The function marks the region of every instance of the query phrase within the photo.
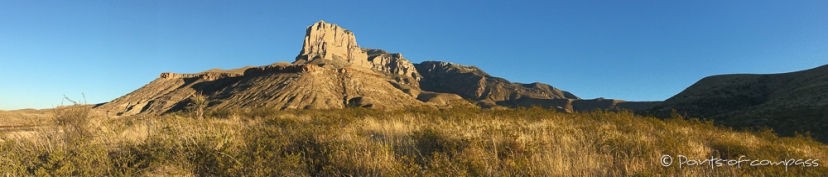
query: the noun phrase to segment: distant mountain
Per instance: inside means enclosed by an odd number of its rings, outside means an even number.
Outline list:
[[[812,69],[788,73],[774,74],[738,74],[711,76],[702,79],[678,94],[651,108],[646,111],[657,116],[667,117],[673,108],[679,113],[685,113],[689,116],[712,119],[723,125],[737,127],[761,127],[766,126],[772,128],[781,135],[792,135],[796,132],[810,131],[812,135],[824,142],[828,142],[828,64]]]
[[[514,105],[514,101],[527,98],[540,99],[580,99],[570,92],[563,91],[546,84],[538,83],[528,84],[512,83],[505,79],[491,76],[485,72],[473,66],[466,66],[446,62],[434,61],[427,61],[415,65],[417,71],[423,75],[423,79],[419,82],[422,89],[437,92],[455,93],[463,97],[478,101],[483,105],[490,107],[497,105]]]
[[[193,95],[201,94],[207,97],[209,109],[221,108],[228,109],[247,107],[271,107],[277,109],[337,109],[349,107],[364,107],[382,109],[395,109],[408,107],[429,106],[444,108],[465,104],[475,104],[486,108],[536,105],[568,112],[595,109],[642,109],[656,102],[627,102],[619,100],[582,100],[573,94],[542,83],[523,84],[492,76],[475,67],[436,61],[429,61],[417,64],[412,63],[398,53],[390,53],[380,49],[369,49],[358,46],[353,32],[332,24],[321,21],[308,26],[302,49],[293,63],[280,62],[266,66],[248,67],[231,70],[215,69],[193,74],[162,73],[159,78],[133,92],[97,107],[111,115],[162,114],[185,109]]]

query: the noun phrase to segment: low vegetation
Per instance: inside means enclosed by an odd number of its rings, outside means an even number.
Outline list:
[[[88,113],[89,106],[74,105],[56,108],[57,126],[40,128],[35,135],[24,138],[5,137],[0,144],[0,176],[125,176],[148,175],[175,176],[715,176],[820,176],[828,173],[826,165],[752,166],[747,161],[738,166],[712,166],[707,163],[690,166],[694,162],[689,162],[680,167],[681,155],[691,159],[766,159],[777,162],[786,159],[828,159],[828,147],[807,137],[778,137],[770,130],[737,131],[677,115],[665,120],[639,116],[629,112],[558,113],[553,110],[530,108],[507,110],[483,110],[471,107],[440,110],[427,108],[387,111],[364,109],[279,111],[263,108],[231,110],[205,110],[203,114],[182,112],[159,116],[143,116],[100,118]],[[670,155],[673,161],[666,161],[663,155]],[[664,167],[661,162],[672,162],[671,166]]]

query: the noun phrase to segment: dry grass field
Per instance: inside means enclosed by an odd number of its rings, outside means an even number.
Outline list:
[[[11,111],[0,110],[0,127],[26,126],[30,126],[35,125],[42,123],[47,122],[53,117],[53,113],[51,109],[36,110],[34,109],[24,109]]]
[[[264,108],[229,110],[208,110],[202,119],[194,118],[193,114],[183,112],[159,116],[139,116],[107,118],[90,114],[88,106],[57,107],[50,118],[55,125],[38,128],[29,136],[5,136],[0,146],[0,175],[7,176],[312,176],[820,176],[828,173],[822,161],[785,165],[750,166],[750,160],[828,159],[828,146],[805,137],[777,137],[771,130],[734,130],[677,115],[666,119],[639,116],[629,112],[558,113],[553,110],[530,108],[503,110],[487,110],[471,107],[447,109],[419,108],[391,111],[363,109],[278,111]],[[695,164],[687,159],[701,160],[713,158],[736,159],[748,160],[732,167],[725,160],[721,166],[704,162]],[[663,160],[664,155],[671,155],[672,161]],[[661,162],[673,162],[668,167],[663,166]]]

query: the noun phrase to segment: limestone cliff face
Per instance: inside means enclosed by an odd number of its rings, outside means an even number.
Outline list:
[[[367,61],[367,54],[360,49],[352,32],[338,26],[338,25],[327,23],[323,21],[315,23],[307,28],[302,49],[299,55],[296,59],[297,62],[305,61],[309,61],[317,59],[330,60],[343,60],[356,65],[366,67],[370,67]]]
[[[331,24],[323,21],[320,21],[308,27],[306,33],[302,50],[295,60],[294,64],[312,63],[315,60],[324,60],[315,62],[320,63],[325,61],[334,62],[343,62],[354,66],[374,69],[388,75],[391,80],[398,80],[401,84],[408,85],[418,82],[420,77],[412,63],[404,58],[398,53],[393,54],[377,49],[363,49],[358,46],[353,33],[335,24]]]

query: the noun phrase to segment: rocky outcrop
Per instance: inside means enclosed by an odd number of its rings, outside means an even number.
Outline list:
[[[669,117],[673,109],[678,113],[693,117],[712,119],[719,124],[736,127],[770,127],[782,135],[792,135],[796,132],[804,132],[809,131],[818,139],[828,143],[828,89],[828,64],[817,68],[796,72],[777,74],[741,74],[712,76],[704,78],[689,87],[683,91],[646,111],[647,113],[660,117]]]
[[[372,64],[372,68],[380,71],[396,75],[407,76],[411,78],[418,82],[421,78],[420,74],[417,71],[413,63],[404,58],[401,53],[388,53],[383,50],[377,49],[369,49],[365,51],[369,54],[367,60]]]
[[[388,79],[408,87],[416,88],[421,77],[412,63],[404,58],[398,53],[392,54],[379,49],[363,49],[358,46],[353,33],[335,24],[331,24],[323,21],[320,21],[307,28],[303,47],[294,64],[304,64],[308,63],[329,64],[347,63],[349,65],[374,69],[380,73],[387,75]]]
[[[367,54],[361,50],[357,43],[353,33],[350,31],[340,27],[338,25],[327,23],[323,21],[315,23],[307,28],[302,49],[296,60],[298,62],[305,62],[317,59],[330,60],[343,60],[358,66],[367,67],[371,67],[367,60]]]
[[[193,74],[183,74],[167,72],[165,72],[160,74],[160,78],[165,79],[187,78],[200,78],[211,81],[230,77],[238,77],[243,75],[244,74],[230,73],[208,72],[199,73]]]
[[[243,75],[248,76],[257,76],[269,74],[290,73],[313,72],[321,69],[321,67],[313,65],[295,65],[287,63],[281,62],[282,63],[277,63],[266,66],[257,67],[253,67],[245,70]]]

